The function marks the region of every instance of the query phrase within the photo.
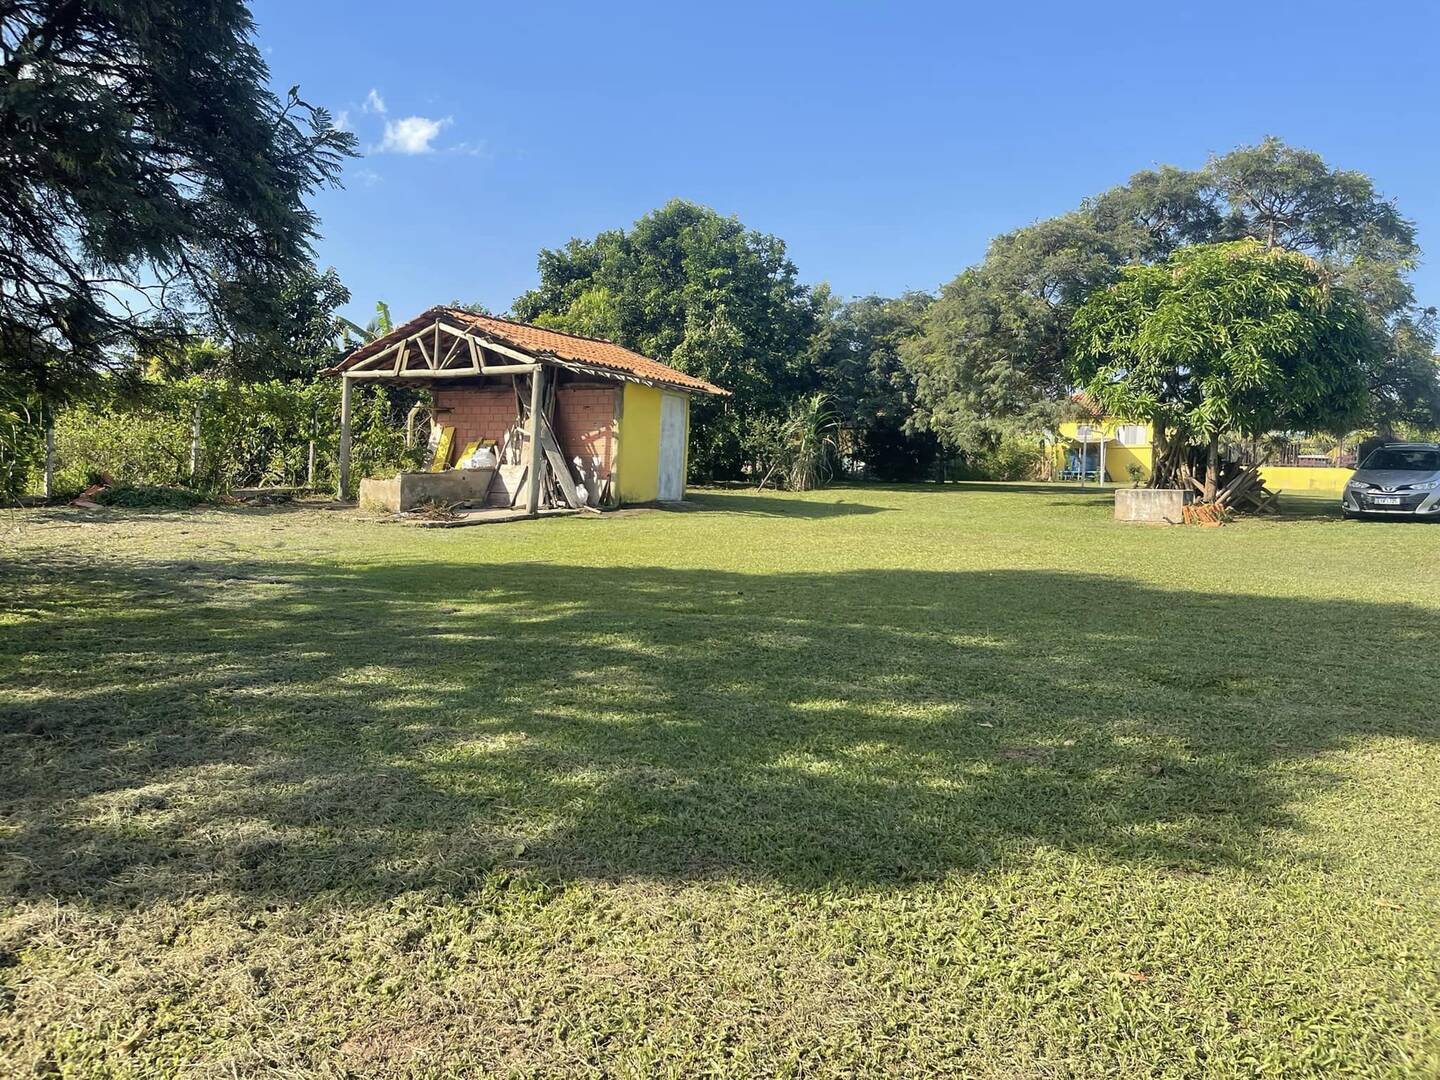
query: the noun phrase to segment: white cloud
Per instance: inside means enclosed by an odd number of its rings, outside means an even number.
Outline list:
[[[337,130],[344,131],[352,131],[350,120],[350,113],[348,109],[342,109],[336,116],[334,120],[334,125]]]
[[[366,168],[355,169],[354,175],[355,179],[362,185],[367,188],[375,187],[382,179],[381,175],[373,170]]]
[[[451,122],[450,118],[433,119],[419,116],[413,116],[394,121],[386,121],[383,139],[377,151],[410,155],[430,153],[434,148],[431,144],[445,126]]]
[[[384,100],[375,88],[371,88],[368,93],[363,106],[363,111],[370,112],[383,115],[388,111]]]

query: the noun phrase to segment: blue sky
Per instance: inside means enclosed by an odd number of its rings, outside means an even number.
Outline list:
[[[674,196],[698,201],[784,239],[804,281],[827,280],[844,295],[935,288],[980,258],[993,235],[1058,212],[1156,162],[1190,166],[1269,132],[1365,173],[1415,221],[1430,258],[1415,277],[1422,302],[1440,305],[1440,5],[1416,3],[1064,3],[475,4],[449,0],[254,0],[259,40],[278,90],[297,82],[306,98],[329,107],[356,131],[366,154],[347,168],[345,189],[321,195],[321,262],[336,266],[355,297],[349,312],[362,320],[385,298],[398,318],[451,299],[482,302],[498,312],[535,281],[538,249],[627,224]]]

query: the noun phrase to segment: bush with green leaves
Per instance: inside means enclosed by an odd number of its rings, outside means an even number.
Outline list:
[[[1039,436],[1016,435],[1003,437],[990,444],[958,453],[943,460],[938,470],[938,478],[944,481],[979,481],[1010,482],[1036,479],[1040,473],[1044,458],[1044,451]]]
[[[833,477],[838,453],[838,425],[828,399],[823,393],[813,393],[795,403],[785,417],[759,421],[752,425],[752,449],[760,466],[760,488],[773,485],[791,490],[811,490],[822,486]]]
[[[340,386],[338,380],[243,383],[199,376],[174,380],[148,379],[135,395],[113,395],[61,411],[56,418],[57,490],[77,490],[103,476],[126,485],[221,491],[240,485],[306,486],[309,481],[309,457],[312,440],[315,453],[315,487],[333,487],[338,448]],[[360,386],[352,402],[352,465],[359,476],[417,467],[424,448],[405,446],[404,420],[415,393]],[[198,418],[199,445],[192,474],[191,448]]]
[[[0,505],[12,505],[25,491],[32,472],[43,467],[43,431],[40,406],[17,386],[0,383]]]
[[[206,498],[202,494],[185,488],[147,485],[131,486],[122,485],[108,488],[95,496],[95,501],[101,505],[120,508],[189,509],[204,502]]]

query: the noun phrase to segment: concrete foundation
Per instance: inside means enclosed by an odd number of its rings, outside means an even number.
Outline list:
[[[395,513],[412,509],[425,503],[470,504],[483,505],[495,469],[454,469],[441,472],[404,472],[387,479],[363,479],[359,491],[359,503],[361,507]]]
[[[1192,500],[1193,493],[1175,489],[1121,488],[1115,492],[1115,520],[1124,521],[1175,524],[1183,524],[1183,507]]]

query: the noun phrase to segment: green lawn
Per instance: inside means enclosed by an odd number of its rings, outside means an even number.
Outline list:
[[[1036,1077],[1440,1075],[1440,528],[1338,521],[1329,502],[1290,501],[1290,517],[1206,530],[1116,525],[1102,495],[1053,487],[852,487],[804,496],[704,493],[693,508],[449,530],[404,529],[318,508],[145,512],[55,510],[0,515],[0,1074],[247,1076],[655,1075]]]

